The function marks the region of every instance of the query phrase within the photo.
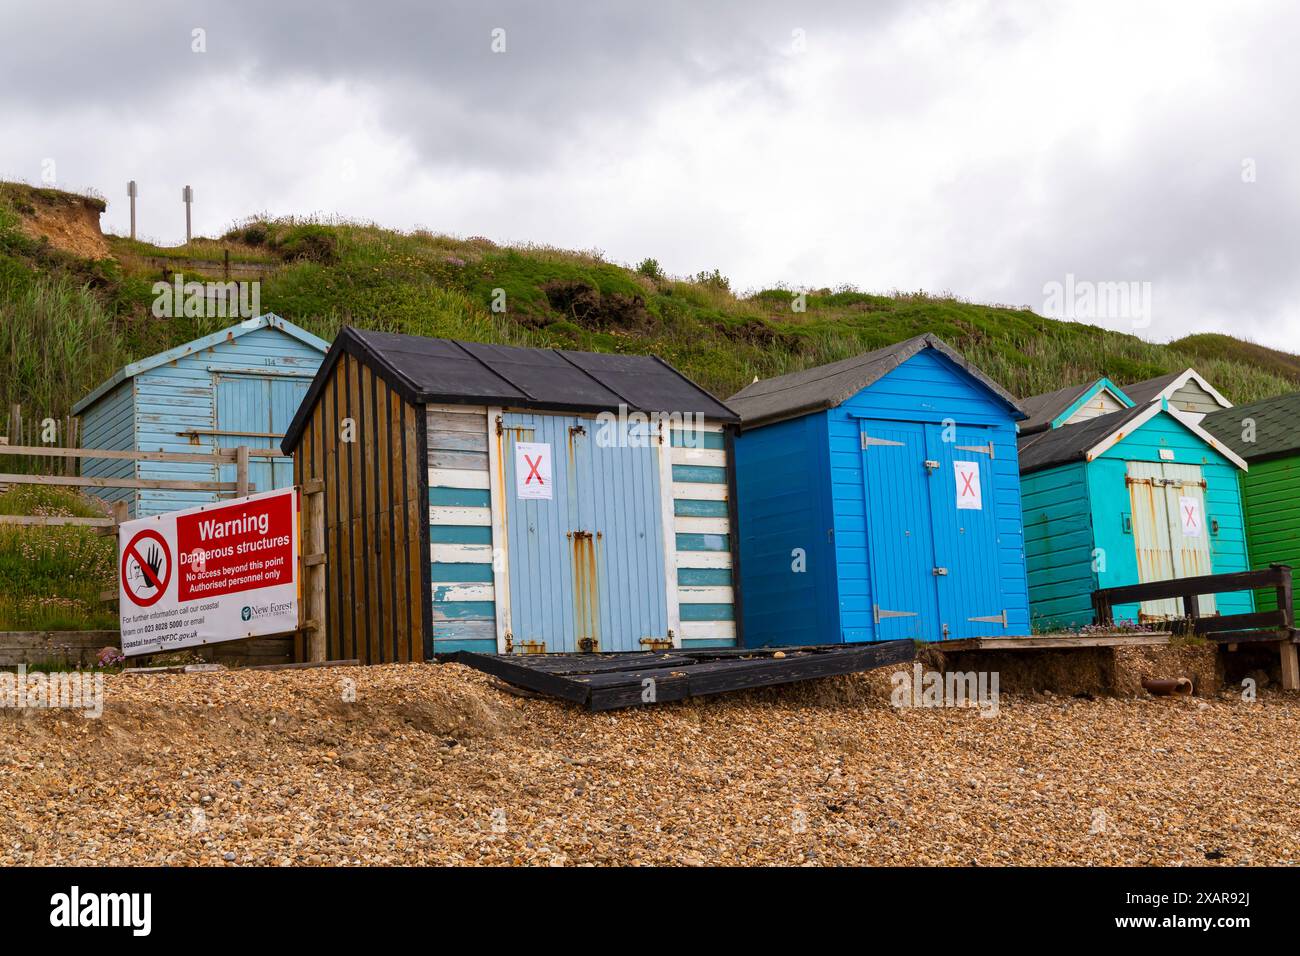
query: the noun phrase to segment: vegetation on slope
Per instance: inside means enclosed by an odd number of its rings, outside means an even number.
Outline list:
[[[1105,375],[1122,384],[1195,365],[1231,400],[1242,403],[1300,387],[1300,357],[1221,335],[1196,335],[1165,346],[1095,327],[1046,319],[1028,310],[983,305],[921,293],[877,295],[847,287],[796,292],[782,287],[738,295],[717,269],[686,278],[667,277],[651,257],[632,268],[610,262],[598,251],[574,252],[539,246],[501,246],[482,238],[459,238],[337,221],[252,218],[222,236],[172,248],[107,236],[108,257],[87,258],[35,234],[31,223],[56,221],[61,210],[74,210],[84,227],[85,207],[102,210],[102,200],[16,184],[0,184],[0,413],[21,402],[25,418],[63,417],[74,403],[124,364],[232,324],[230,319],[156,319],[151,313],[153,283],[174,271],[189,280],[219,280],[223,258],[263,274],[260,305],[330,340],[344,323],[399,332],[510,344],[657,354],[724,399],[751,381],[847,357],[928,331],[945,339],[1012,392],[1021,397]],[[36,590],[88,558],[77,535],[70,534],[67,549],[71,566],[55,568],[42,557],[20,592],[56,594],[74,601],[89,600],[90,591]],[[44,530],[9,529],[0,541],[0,565],[16,575],[14,553],[30,553]],[[97,618],[99,605],[86,605],[85,626]],[[0,512],[12,513],[13,502],[0,498]]]

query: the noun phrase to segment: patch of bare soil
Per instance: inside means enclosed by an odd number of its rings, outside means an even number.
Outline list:
[[[100,227],[98,203],[76,201],[75,197],[70,197],[70,201],[54,203],[35,203],[20,212],[20,228],[33,239],[47,238],[53,247],[86,259],[100,259],[110,257],[111,253]]]

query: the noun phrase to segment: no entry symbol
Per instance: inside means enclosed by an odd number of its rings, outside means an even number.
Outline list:
[[[123,589],[127,597],[135,604],[142,607],[148,607],[158,602],[166,591],[171,578],[173,562],[170,549],[166,541],[160,533],[150,528],[136,534],[122,551],[121,564],[121,577]]]

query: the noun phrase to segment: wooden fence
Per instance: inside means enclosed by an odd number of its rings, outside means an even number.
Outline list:
[[[1181,599],[1185,616],[1169,623],[1175,632],[1194,634],[1220,644],[1233,645],[1258,642],[1278,642],[1281,658],[1283,685],[1286,690],[1300,690],[1300,671],[1296,643],[1300,635],[1295,626],[1291,567],[1284,565],[1273,565],[1263,570],[1191,577],[1102,589],[1093,592],[1092,600],[1097,623],[1112,623],[1114,606],[1156,600]],[[1198,599],[1201,595],[1272,588],[1276,594],[1277,610],[1242,614],[1201,616]]]

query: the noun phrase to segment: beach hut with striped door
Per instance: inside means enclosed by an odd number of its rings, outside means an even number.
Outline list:
[[[238,324],[126,365],[75,405],[72,412],[81,418],[82,448],[195,453],[245,445],[254,448],[277,448],[329,346],[324,340],[271,313]],[[82,459],[82,476],[190,481],[236,481],[235,465],[94,459]],[[144,517],[211,503],[219,497],[213,491],[158,489],[102,489],[95,493],[109,501],[125,500],[132,517]],[[250,461],[249,481],[258,493],[293,484],[290,459],[257,457]]]
[[[1209,414],[1200,422],[1204,428],[1248,463],[1250,470],[1239,473],[1250,567],[1257,570],[1276,564],[1288,565],[1300,573],[1300,391]],[[1276,594],[1271,590],[1256,593],[1257,608],[1262,611],[1276,610]]]
[[[736,447],[743,626],[747,645],[807,645],[911,638],[924,641],[1030,633],[1016,449],[1016,423],[1027,416],[1008,393],[935,336],[926,334],[852,359],[753,383],[727,401],[743,419]]]
[[[656,357],[489,345],[344,328],[283,441],[300,482],[323,481],[325,498],[328,655],[374,662],[417,660],[464,649],[490,653],[628,651],[673,647],[730,647],[739,641],[733,583],[731,435],[738,418],[730,409]]]
[[[1237,475],[1247,467],[1244,460],[1185,414],[1158,402],[1136,405],[1076,423],[1023,434],[1018,441],[1030,599],[1035,630],[1077,628],[1094,622],[1091,595],[1097,589],[1247,569],[1245,531]],[[1171,599],[1115,608],[1115,620],[1148,621],[1182,616],[1181,602]],[[1248,591],[1200,597],[1201,615],[1247,613],[1253,609]],[[1037,396],[1025,402],[1054,417]]]

